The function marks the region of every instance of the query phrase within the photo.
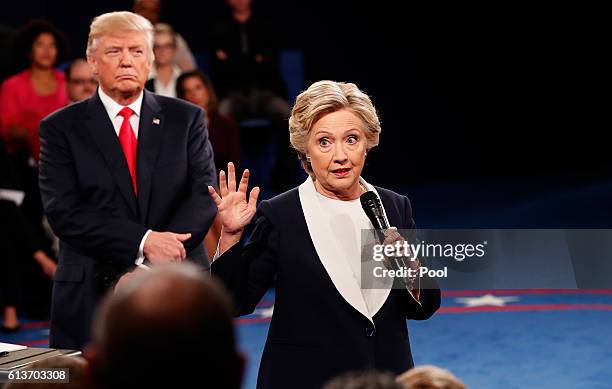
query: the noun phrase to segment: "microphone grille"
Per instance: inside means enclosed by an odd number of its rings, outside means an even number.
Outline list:
[[[371,191],[368,191],[360,196],[360,201],[364,210],[369,210],[373,212],[375,216],[379,217],[383,216],[382,208],[380,200],[375,192]]]

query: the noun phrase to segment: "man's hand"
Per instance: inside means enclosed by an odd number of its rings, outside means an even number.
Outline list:
[[[41,250],[37,250],[33,255],[34,258],[40,266],[45,274],[52,280],[56,271],[57,265],[52,259],[47,256],[45,252]]]
[[[147,260],[153,263],[176,262],[180,262],[186,258],[186,251],[184,247],[183,242],[187,240],[191,237],[190,233],[184,234],[180,234],[169,232],[161,232],[151,231],[145,242],[143,250],[145,256]]]

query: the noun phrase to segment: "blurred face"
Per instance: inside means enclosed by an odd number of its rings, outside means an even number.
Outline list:
[[[98,83],[94,76],[90,66],[85,62],[79,61],[73,65],[70,74],[70,78],[67,82],[67,89],[69,97],[72,102],[80,101],[89,98],[94,93]]]
[[[174,38],[171,34],[167,33],[156,33],[154,39],[154,50],[155,60],[158,65],[164,66],[169,64],[173,61],[176,51],[175,43]]]
[[[315,185],[318,192],[328,197],[345,200],[358,198],[361,193],[359,182],[360,175],[365,162],[366,142],[364,125],[360,118],[350,111],[343,109],[322,116],[313,126],[310,132],[307,147],[307,154],[311,159],[311,165],[316,178]]]
[[[160,2],[157,0],[141,0],[136,3],[134,7],[134,11],[149,20],[152,24],[156,24],[159,20],[160,10]]]
[[[54,36],[50,33],[44,32],[37,36],[32,45],[31,59],[32,65],[42,68],[50,68],[54,66],[57,59],[57,48]]]
[[[145,32],[127,32],[104,35],[98,38],[97,46],[88,60],[91,67],[105,93],[112,97],[133,95],[140,93],[144,87],[151,69],[151,59],[148,53],[148,47]]]
[[[183,86],[185,98],[188,101],[203,108],[208,112],[209,99],[210,99],[208,91],[205,85],[202,80],[198,77],[187,77],[183,82]]]
[[[249,10],[251,7],[252,0],[228,0],[228,5],[235,11],[239,12],[243,12]]]

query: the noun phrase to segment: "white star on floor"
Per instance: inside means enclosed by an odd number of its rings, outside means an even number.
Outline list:
[[[464,304],[468,307],[487,306],[505,306],[505,303],[519,301],[518,297],[509,296],[505,297],[495,296],[491,294],[487,294],[482,296],[477,297],[463,298],[456,298],[456,302]]]
[[[256,309],[254,313],[260,316],[260,318],[271,318],[273,313],[274,308],[273,304],[271,307],[267,308],[262,308]]]

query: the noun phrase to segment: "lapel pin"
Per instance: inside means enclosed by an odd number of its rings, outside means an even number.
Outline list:
[[[153,124],[158,125],[160,124],[160,119],[158,118],[154,118],[152,122]]]

